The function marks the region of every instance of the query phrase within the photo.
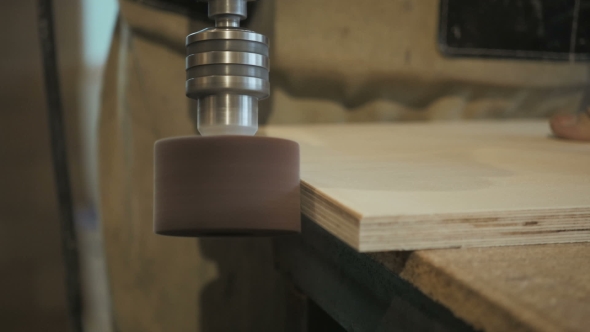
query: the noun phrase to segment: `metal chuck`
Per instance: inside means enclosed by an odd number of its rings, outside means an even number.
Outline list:
[[[246,18],[246,0],[210,0],[209,5],[209,17],[215,20],[216,27],[202,30],[188,35],[186,39],[186,95],[198,101],[198,129],[202,136],[221,135],[254,135],[258,128],[258,100],[267,98],[270,94],[269,73],[269,44],[266,36],[247,30],[239,28],[240,21]]]

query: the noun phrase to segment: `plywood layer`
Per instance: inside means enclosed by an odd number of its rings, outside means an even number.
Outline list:
[[[552,139],[546,121],[478,121],[411,124],[344,124],[297,126],[271,126],[264,129],[265,135],[293,139],[301,144],[302,210],[304,214],[359,251],[411,250],[418,249],[491,246],[590,241],[590,144]]]

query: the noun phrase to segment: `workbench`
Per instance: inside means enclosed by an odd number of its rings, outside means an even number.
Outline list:
[[[302,236],[274,239],[275,258],[278,269],[294,286],[287,311],[291,316],[289,326],[292,331],[326,331],[324,324],[316,329],[308,328],[321,323],[311,321],[310,308],[319,307],[347,331],[467,331],[474,330],[497,331],[587,331],[590,326],[590,247],[589,243],[540,245],[529,246],[389,252],[366,254],[357,252],[307,218],[302,219]]]
[[[546,134],[546,125],[539,121],[509,122],[482,122],[405,126],[380,125],[274,127],[264,130],[269,135],[294,139],[300,142],[302,158],[302,233],[298,236],[275,238],[274,255],[277,268],[291,284],[287,310],[290,331],[543,331],[590,331],[590,227],[589,144],[554,140]],[[475,178],[490,181],[487,186],[467,188],[463,194],[475,197],[464,210],[477,209],[480,203],[488,210],[486,219],[464,218],[450,207],[464,209],[452,199],[442,208],[427,196],[417,203],[424,204],[424,211],[439,209],[440,213],[424,213],[435,222],[446,220],[446,224],[428,223],[433,232],[440,232],[459,223],[472,225],[461,235],[447,234],[446,240],[408,241],[399,249],[405,238],[394,241],[373,240],[362,236],[361,231],[375,205],[358,203],[370,195],[375,202],[393,187],[380,187],[372,192],[362,191],[362,196],[350,189],[360,182],[355,172],[382,174],[393,165],[403,170],[394,152],[388,165],[382,158],[377,168],[355,163],[355,158],[368,154],[383,156],[395,149],[395,144],[381,143],[356,150],[344,133],[354,133],[361,142],[377,136],[384,143],[404,133],[414,132],[409,144],[426,132],[443,145],[451,137],[467,149],[460,152],[455,144],[450,156],[464,156],[467,150],[476,149],[466,154],[479,157],[473,162],[461,163],[462,181],[472,184]],[[510,201],[479,202],[478,198],[490,194],[485,190],[511,191],[528,186],[529,196],[516,202],[513,210]],[[384,223],[397,209],[392,209],[390,215],[380,214],[383,234],[413,234],[405,229],[409,223]],[[429,240],[428,232],[413,224],[429,219],[413,219],[406,211],[395,218],[412,220],[413,228]],[[327,165],[340,175],[347,169],[349,177],[340,180],[337,175],[330,179],[321,170]],[[502,160],[502,151],[511,153],[525,148],[529,157],[518,158],[518,153]],[[497,166],[495,174],[482,166],[482,160],[489,160]],[[553,154],[569,161],[543,164]],[[426,139],[420,143],[426,154],[430,142]],[[335,181],[354,183],[346,187],[334,185]],[[403,173],[407,177],[425,173],[421,171]],[[544,182],[548,190],[539,190],[538,183]],[[490,150],[497,158],[482,156]],[[501,170],[513,170],[502,178]],[[529,171],[518,168],[529,163]],[[445,213],[455,216],[451,223]],[[404,181],[404,186],[412,186],[412,181]],[[557,195],[551,202],[546,195]],[[438,147],[445,161],[445,151]],[[399,129],[403,133],[389,134]],[[515,151],[502,150],[509,146]]]

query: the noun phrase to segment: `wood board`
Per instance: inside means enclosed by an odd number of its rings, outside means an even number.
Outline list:
[[[546,120],[527,121],[487,121],[391,124],[345,124],[290,126],[270,126],[263,129],[265,135],[295,140],[301,144],[302,213],[360,252],[461,247],[477,247],[590,241],[590,144],[552,139]]]
[[[449,308],[453,313],[479,330],[492,331],[587,331],[590,323],[590,243],[577,243],[510,247],[429,250],[413,252],[406,261],[399,274],[434,300]],[[372,254],[378,255],[377,260],[387,265],[393,257],[394,272],[396,252]]]

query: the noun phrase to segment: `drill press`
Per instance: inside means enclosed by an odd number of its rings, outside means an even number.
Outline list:
[[[271,235],[298,232],[300,228],[299,187],[299,147],[297,143],[282,139],[254,136],[258,128],[258,101],[270,95],[269,72],[269,44],[266,36],[239,27],[241,22],[247,15],[247,0],[209,0],[209,18],[215,20],[215,26],[188,35],[186,41],[186,95],[198,102],[198,129],[202,136],[167,138],[155,143],[154,212],[154,229],[157,234],[179,236]]]

